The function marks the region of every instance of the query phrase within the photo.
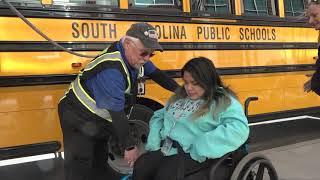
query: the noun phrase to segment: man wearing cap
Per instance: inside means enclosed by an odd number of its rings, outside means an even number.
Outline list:
[[[129,135],[129,130],[128,119],[125,112],[125,106],[133,104],[137,94],[137,78],[144,75],[148,76],[163,87],[171,91],[175,90],[178,84],[161,71],[149,60],[154,54],[156,50],[162,51],[163,50],[158,41],[157,33],[154,27],[147,23],[135,23],[130,27],[125,36],[105,50],[93,60],[81,71],[77,77],[71,84],[69,89],[59,103],[58,109],[64,140],[65,166],[65,176],[66,180],[90,180],[111,178],[106,174],[105,170],[108,147],[108,140],[111,135],[115,135],[119,141],[120,147],[124,152],[124,157],[131,167],[138,156],[138,151],[135,142]]]

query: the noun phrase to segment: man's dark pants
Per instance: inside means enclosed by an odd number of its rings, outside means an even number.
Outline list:
[[[62,100],[59,104],[58,110],[63,134],[64,146],[64,167],[65,180],[91,180],[106,179],[110,178],[110,174],[108,172],[107,163],[108,141],[111,135],[111,124],[105,120],[97,119],[80,112],[76,112],[77,109],[65,100]]]

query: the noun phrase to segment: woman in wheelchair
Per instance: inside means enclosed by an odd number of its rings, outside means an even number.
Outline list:
[[[150,121],[150,131],[148,137],[146,148],[147,152],[139,157],[134,164],[134,168],[132,176],[133,180],[170,180],[183,179],[189,174],[197,170],[205,169],[216,160],[224,155],[237,149],[247,140],[249,133],[249,129],[247,119],[240,104],[232,90],[225,86],[223,84],[212,61],[203,57],[192,59],[185,64],[181,71],[184,83],[169,100],[165,107],[155,112]],[[198,176],[192,179],[206,179]]]

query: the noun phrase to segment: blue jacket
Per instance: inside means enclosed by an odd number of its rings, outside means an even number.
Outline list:
[[[195,119],[190,116],[193,112],[192,110],[183,113],[170,133],[169,133],[175,121],[176,105],[180,101],[193,101],[189,99],[185,99],[179,100],[168,107],[167,106],[155,112],[150,121],[150,130],[146,147],[146,150],[151,151],[155,151],[160,149],[160,142],[163,140],[170,134],[170,138],[178,142],[186,153],[190,153],[191,158],[199,162],[203,162],[208,158],[212,159],[221,157],[227,153],[235,150],[241,146],[247,139],[249,134],[249,129],[247,119],[244,113],[241,105],[235,98],[231,97],[231,103],[229,107],[227,107],[225,111],[221,112],[213,119],[213,111],[215,107],[215,103],[212,104],[208,113]],[[172,155],[177,154],[177,148],[172,148],[168,155]]]

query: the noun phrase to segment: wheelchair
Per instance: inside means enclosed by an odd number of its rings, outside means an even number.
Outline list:
[[[183,180],[199,179],[200,180],[278,180],[278,176],[276,171],[270,160],[262,154],[257,152],[251,153],[248,152],[248,148],[249,140],[236,150],[232,152],[226,154],[222,157],[210,164],[210,159],[209,161],[209,165],[205,168],[194,171],[184,175]],[[250,102],[258,100],[258,97],[249,97],[245,102],[245,115],[248,116],[248,107]],[[121,180],[131,180],[130,170],[126,169],[126,171],[123,171]],[[142,141],[146,141],[145,137],[140,137]],[[137,133],[142,133],[141,128]],[[146,131],[148,127],[144,127]]]

